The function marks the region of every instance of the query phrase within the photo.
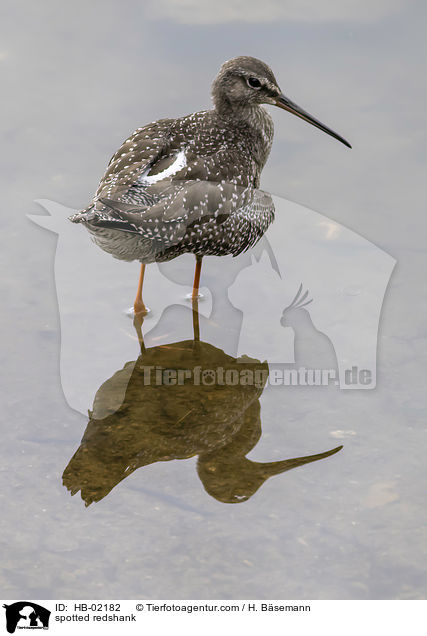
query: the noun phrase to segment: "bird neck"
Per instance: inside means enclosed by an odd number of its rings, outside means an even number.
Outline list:
[[[274,127],[273,120],[265,109],[260,105],[252,105],[244,107],[233,108],[231,104],[227,107],[226,103],[222,100],[220,109],[215,104],[214,112],[221,122],[235,131],[240,130],[245,133],[245,137],[250,144],[251,154],[254,156],[261,171],[265,164],[271,149],[274,133]]]
[[[226,99],[222,99],[214,102],[214,111],[222,120],[232,122],[234,125],[238,122],[245,123],[258,128],[263,127],[264,121],[268,114],[262,106],[258,104],[250,104],[238,102],[238,103],[230,101]]]
[[[261,105],[257,104],[238,103],[224,98],[217,100],[214,95],[214,105],[213,112],[220,127],[231,130],[233,138],[237,133],[242,142],[247,148],[250,158],[254,160],[256,164],[258,172],[256,182],[256,187],[259,187],[259,177],[269,155],[273,141],[274,127],[272,119],[268,113]]]

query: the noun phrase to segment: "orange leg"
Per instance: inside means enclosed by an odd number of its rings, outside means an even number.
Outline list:
[[[145,270],[145,265],[141,264],[140,274],[139,279],[136,297],[135,299],[134,306],[135,315],[140,314],[144,315],[147,313],[147,309],[143,301],[142,296],[143,283]]]
[[[192,298],[193,300],[198,298],[199,296],[199,287],[201,271],[202,261],[202,257],[198,256],[196,256],[196,263],[194,280],[193,287]]]

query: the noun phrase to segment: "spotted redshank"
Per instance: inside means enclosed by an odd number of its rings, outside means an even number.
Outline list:
[[[141,272],[134,306],[135,314],[144,314],[146,310],[142,297],[145,264],[170,260],[185,252],[193,253],[197,257],[192,298],[198,297],[202,258],[206,255],[237,255],[254,245],[265,232],[274,217],[274,208],[270,196],[258,190],[261,172],[270,152],[274,132],[272,119],[262,105],[270,103],[296,115],[350,147],[348,142],[294,103],[283,94],[270,67],[256,58],[241,56],[224,63],[212,85],[213,108],[176,119],[161,119],[136,130],[112,157],[90,206],[69,218],[74,222],[84,224],[99,247],[121,260],[141,262]]]

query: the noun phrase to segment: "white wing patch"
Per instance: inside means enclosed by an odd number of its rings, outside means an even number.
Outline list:
[[[175,161],[167,168],[161,172],[157,174],[149,176],[146,174],[150,171],[151,167],[141,174],[139,181],[146,185],[152,184],[171,176],[175,174],[185,167],[187,164],[185,153],[185,150],[181,150],[176,156]]]

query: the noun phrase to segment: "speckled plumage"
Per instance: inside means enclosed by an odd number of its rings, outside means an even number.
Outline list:
[[[274,217],[274,207],[270,196],[258,190],[261,172],[269,155],[273,138],[273,122],[261,103],[273,103],[281,93],[273,74],[267,65],[253,58],[241,57],[224,63],[212,87],[214,106],[212,110],[199,112],[176,119],[163,119],[136,130],[122,145],[110,161],[92,202],[85,210],[70,217],[72,221],[84,224],[102,249],[123,260],[138,260],[144,263],[169,260],[185,252],[192,252],[198,256],[231,254],[236,255],[255,244],[265,232]],[[262,91],[249,86],[248,78],[256,78],[262,85]]]

